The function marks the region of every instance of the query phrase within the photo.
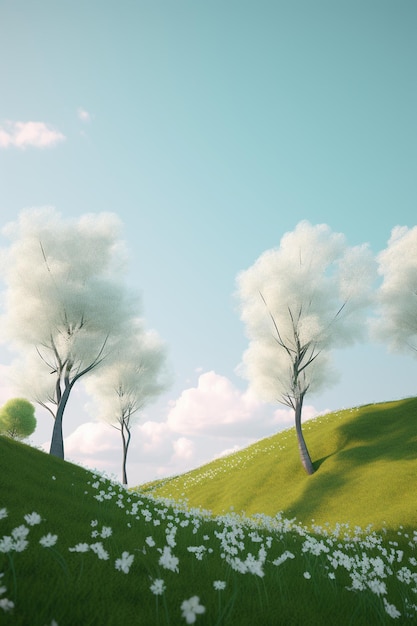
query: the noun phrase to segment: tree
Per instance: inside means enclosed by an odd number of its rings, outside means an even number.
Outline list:
[[[8,225],[5,232],[13,241],[6,253],[4,275],[7,288],[5,296],[6,311],[2,323],[7,341],[21,354],[17,366],[21,378],[28,386],[32,397],[51,413],[55,421],[51,441],[50,453],[64,459],[62,423],[66,406],[72,390],[77,382],[101,363],[116,345],[131,315],[131,305],[121,281],[124,257],[123,248],[119,240],[120,222],[114,214],[87,215],[73,221],[65,220],[51,208],[23,211],[16,223]]]
[[[348,247],[342,234],[333,233],[325,224],[314,226],[304,221],[299,223],[294,231],[285,234],[281,240],[279,248],[268,250],[261,255],[252,267],[237,276],[238,294],[241,304],[241,317],[246,327],[250,345],[243,356],[242,372],[256,393],[268,402],[278,401],[294,410],[296,432],[301,462],[306,472],[312,475],[314,468],[302,431],[302,409],[306,394],[320,389],[331,383],[330,350],[353,342],[360,337],[364,327],[363,314],[369,302],[370,287],[374,274],[372,257],[366,246]]]
[[[127,473],[126,468],[128,451],[131,439],[132,426],[140,410],[167,388],[169,381],[169,377],[166,367],[166,348],[157,334],[153,331],[145,331],[142,322],[138,319],[131,336],[125,338],[126,342],[124,346],[119,348],[101,368],[99,373],[91,375],[86,383],[87,390],[94,399],[98,416],[115,428],[120,431],[122,440],[122,478],[123,484],[127,485]]]
[[[373,321],[373,332],[376,338],[386,342],[391,350],[399,352],[412,351],[417,357],[417,227],[410,228],[397,226],[393,229],[386,248],[378,256],[378,271],[382,278],[382,282],[377,292],[378,315]]]
[[[0,433],[3,433],[12,438],[17,439],[23,439],[29,436],[34,432],[36,427],[35,408],[30,402],[25,399],[19,398],[8,400],[0,410]]]

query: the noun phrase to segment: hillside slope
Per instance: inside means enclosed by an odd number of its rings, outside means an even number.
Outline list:
[[[213,518],[130,491],[104,477],[25,445],[0,436],[0,623],[6,626],[74,626],[175,625],[197,622],[199,626],[290,626],[334,624],[341,626],[389,626],[394,616],[398,623],[417,624],[417,607],[415,601],[417,533],[414,525],[406,526],[415,502],[410,500],[402,522],[404,526],[387,533],[354,530],[354,537],[343,528],[309,531],[282,518],[247,519],[234,515]],[[256,454],[246,459],[248,463],[257,458]]]
[[[413,524],[417,514],[415,482],[417,474],[417,397],[398,401],[369,405],[327,414],[305,423],[303,429],[316,470],[315,475],[307,476],[301,466],[298,455],[295,432],[293,428],[262,440],[241,451],[212,462],[186,474],[140,487],[140,491],[151,491],[156,496],[188,500],[189,505],[203,508],[219,514],[233,509],[247,514],[262,513],[273,516],[282,510],[286,517],[295,517],[302,523],[347,523],[364,527],[371,523],[376,528]]]

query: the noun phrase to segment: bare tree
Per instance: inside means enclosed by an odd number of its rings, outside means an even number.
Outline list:
[[[62,421],[70,394],[76,383],[100,364],[117,343],[131,315],[131,306],[121,281],[123,250],[118,237],[120,223],[117,217],[111,214],[86,215],[76,221],[65,220],[51,208],[23,211],[17,223],[8,226],[7,233],[13,241],[8,250],[5,277],[7,288],[5,300],[6,312],[2,320],[6,339],[21,356],[17,364],[22,381],[30,387],[25,391],[50,412],[54,419],[50,453],[64,459]]]
[[[373,320],[373,332],[376,338],[386,342],[391,351],[402,352],[407,351],[417,356],[417,227],[410,228],[397,226],[393,229],[387,247],[378,256],[378,270],[383,279],[377,293],[378,316]]]
[[[145,331],[142,323],[139,319],[134,327],[133,332],[125,337],[126,343],[113,354],[96,375],[92,375],[86,383],[86,388],[95,401],[94,409],[97,413],[98,417],[120,431],[122,440],[122,478],[123,484],[127,484],[127,458],[132,432],[132,425],[137,418],[139,411],[169,386],[169,376],[166,364],[166,348],[157,334],[153,331]]]
[[[294,410],[296,432],[301,462],[306,472],[312,475],[314,468],[302,431],[302,409],[307,392],[316,392],[333,381],[329,358],[331,349],[349,344],[358,339],[364,329],[363,314],[369,303],[370,286],[374,275],[372,256],[366,246],[348,248],[342,234],[332,233],[327,225],[313,226],[307,222],[300,222],[294,231],[283,236],[279,248],[265,251],[252,267],[238,275],[238,293],[241,303],[241,313],[250,343],[243,357],[242,371],[255,391],[267,401],[278,401]]]

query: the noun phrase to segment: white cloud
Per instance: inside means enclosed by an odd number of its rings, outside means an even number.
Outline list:
[[[0,364],[0,406],[9,400],[17,396],[15,390],[10,381],[10,372],[9,367],[2,364]]]
[[[175,456],[179,459],[190,459],[193,455],[195,450],[195,446],[191,439],[185,437],[181,437],[173,442],[173,448],[175,452]]]
[[[83,122],[87,123],[91,121],[92,117],[90,113],[81,107],[79,107],[77,111],[78,118]]]
[[[173,449],[172,444],[172,434],[165,422],[148,421],[143,424],[136,425],[132,431],[132,440],[135,439],[135,448],[141,459],[153,464],[159,464],[165,462],[172,454]]]
[[[168,427],[167,423],[148,421],[142,424],[138,424],[133,427],[127,462],[127,470],[129,483],[134,485],[146,482],[156,478],[184,472],[190,469],[189,463],[194,451],[194,445],[192,441],[174,434]],[[64,440],[65,457],[69,460],[88,467],[104,471],[108,474],[120,477],[120,471],[122,460],[122,440],[119,432],[107,424],[98,421],[81,424],[68,436]],[[195,456],[190,466],[194,467],[199,464]]]
[[[44,148],[51,147],[64,140],[65,136],[51,126],[42,122],[36,122],[32,121],[26,122],[15,121],[17,122],[7,121],[0,125],[0,148],[16,147],[22,149],[29,147]]]
[[[293,421],[293,411],[285,408],[277,408],[273,405],[264,403],[255,397],[251,391],[242,391],[235,387],[229,379],[211,371],[200,375],[196,386],[184,390],[179,398],[173,403],[167,418],[168,425],[172,431],[183,435],[192,436],[201,435],[234,439],[238,438],[262,438],[292,425]],[[304,420],[317,414],[314,408],[306,406],[304,412]]]
[[[119,443],[117,436],[117,432],[106,424],[98,422],[88,422],[81,425],[65,439],[65,453],[72,458],[85,455],[91,456],[97,453],[116,451]]]

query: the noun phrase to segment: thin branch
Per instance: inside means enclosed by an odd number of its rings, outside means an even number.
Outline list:
[[[36,399],[36,402],[50,413],[51,413],[52,417],[55,419],[56,416],[53,410],[44,402],[38,399]]]
[[[53,276],[50,267],[49,267],[45,251],[43,245],[41,241],[39,241],[40,246],[43,258],[47,269],[52,278],[53,278]]]
[[[300,366],[299,373],[300,373],[305,369],[321,354],[321,350],[319,351],[307,361],[308,362],[301,367]]]
[[[35,348],[38,354],[41,359],[47,366],[47,367],[51,369],[52,371],[50,372],[51,374],[56,373],[57,370],[54,367],[54,365],[47,361],[40,351],[40,350],[36,345]]]
[[[74,377],[70,383],[71,387],[74,385],[77,380],[86,374],[101,363],[107,356],[101,356],[108,341],[109,335],[107,335],[106,339],[105,339],[101,348],[95,359],[84,369],[78,372]]]
[[[262,293],[259,290],[259,293],[264,303],[270,317],[272,321],[277,334],[278,339],[275,338],[278,344],[287,352],[289,356],[291,356],[291,352],[288,347],[284,342],[281,336],[277,325],[275,319],[270,310]]]

